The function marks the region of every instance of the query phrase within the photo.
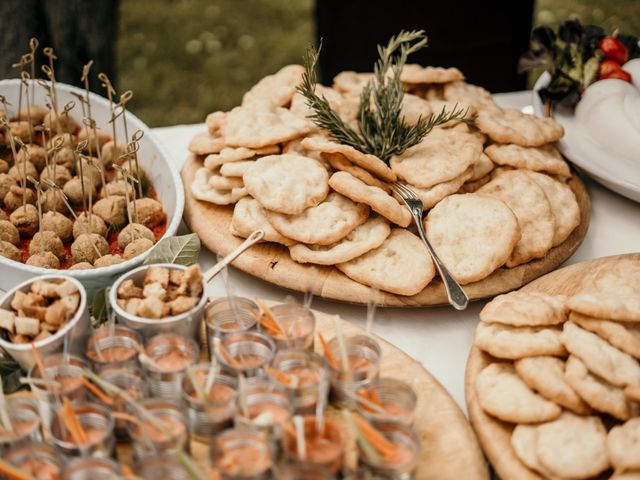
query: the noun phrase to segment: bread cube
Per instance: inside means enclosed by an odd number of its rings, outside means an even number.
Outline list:
[[[14,312],[9,310],[4,309],[0,309],[0,327],[12,333],[14,332],[15,324],[15,318],[16,316]]]
[[[158,283],[162,286],[163,289],[166,289],[169,283],[169,269],[162,267],[152,267],[154,266],[148,268],[145,274],[144,281],[143,283],[145,286],[149,284]]]
[[[35,318],[22,316],[18,316],[15,320],[15,330],[18,335],[33,336],[37,336],[40,331],[40,321]]]

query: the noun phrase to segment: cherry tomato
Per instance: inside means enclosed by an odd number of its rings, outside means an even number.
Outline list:
[[[616,37],[606,36],[601,40],[599,44],[599,48],[602,52],[605,58],[614,60],[620,64],[622,64],[626,62],[628,58],[628,53],[626,47]]]
[[[600,75],[600,79],[618,79],[629,82],[630,84],[632,81],[632,77],[630,73],[620,68],[619,69],[613,70],[610,72],[605,76]]]
[[[613,60],[605,60],[600,64],[599,73],[599,79],[605,78],[612,72],[621,68],[620,64]]]

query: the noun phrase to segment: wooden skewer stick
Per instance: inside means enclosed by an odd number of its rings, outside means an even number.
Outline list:
[[[30,110],[31,105],[29,93],[29,81],[30,77],[28,72],[22,70],[21,75],[21,82],[25,87],[25,93],[27,108],[27,117],[29,132],[29,143],[33,143],[33,128],[31,118],[31,108]]]
[[[36,52],[39,45],[38,39],[34,37],[31,37],[29,43],[31,59],[31,78],[35,80],[36,60]],[[34,100],[35,89],[35,85],[32,81],[32,90],[31,95]]]
[[[82,156],[88,163],[90,165],[97,169],[100,174],[101,178],[101,183],[104,188],[106,185],[106,178],[103,165],[99,160],[93,157],[87,156]],[[108,193],[105,193],[105,196],[108,197]]]
[[[135,165],[135,174],[138,180],[138,198],[142,198],[143,194],[142,193],[142,185],[138,157],[137,153],[140,147],[139,142],[142,138],[144,136],[144,132],[141,130],[137,130],[132,136],[132,142],[135,146],[135,149],[133,149],[133,157]],[[131,172],[131,165],[129,168]]]
[[[24,70],[25,66],[29,63],[29,54],[21,55],[20,61],[12,65],[13,68],[20,68],[20,76]],[[18,116],[18,120],[20,120],[20,115],[22,104],[22,84],[21,82],[19,90],[18,113],[17,111]]]
[[[115,104],[112,98],[117,94],[110,80],[107,75],[103,72],[98,74],[98,79],[102,82],[102,86],[106,89],[109,102],[110,109],[110,113],[112,128],[112,134],[114,145],[114,156],[116,152],[117,142],[117,134],[115,122],[113,120],[115,117]]]
[[[28,179],[31,183],[33,183],[36,189],[36,199],[38,214],[38,219],[39,223],[38,228],[40,238],[39,253],[43,257],[45,248],[43,231],[42,228],[42,205],[41,207],[42,192],[41,183],[36,180],[33,177],[29,176]]]
[[[74,151],[74,156],[80,172],[81,189],[82,197],[82,203],[83,209],[86,213],[86,206],[85,183],[84,171],[83,164],[80,153],[84,151],[88,144],[88,140],[85,139],[81,142],[79,142]]]
[[[26,146],[19,137],[14,138],[14,143],[18,143],[22,151],[24,151],[24,158],[21,163],[22,163],[22,167],[21,182],[23,190],[23,200],[22,204],[23,210],[26,205],[26,195],[27,183],[26,165],[30,158],[28,150]],[[19,170],[19,165],[16,160],[16,165],[18,165]],[[17,156],[13,158],[17,160]]]
[[[83,121],[87,127],[87,138],[89,138],[89,127],[91,130],[93,135],[94,145],[96,149],[97,158],[101,161],[101,150],[97,133],[96,123],[92,116],[89,80],[90,71],[93,64],[93,60],[91,60],[83,66],[81,81],[83,82],[85,90],[85,98],[87,109],[87,118],[90,120],[88,125],[84,119]],[[91,144],[91,140],[89,140],[89,144]]]
[[[47,150],[47,155],[51,155],[53,160],[53,176],[54,182],[57,181],[57,157],[59,152],[63,147],[64,141],[64,137],[57,137],[55,141],[50,143],[51,148]]]
[[[129,224],[133,223],[130,208],[129,191],[128,187],[129,183],[128,177],[126,169],[114,163],[114,169],[121,174],[126,183],[125,190],[125,196],[127,204],[126,208]],[[133,240],[134,230],[136,229],[132,229],[131,235]]]

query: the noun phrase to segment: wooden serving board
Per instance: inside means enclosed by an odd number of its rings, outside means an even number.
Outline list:
[[[474,479],[489,480],[488,469],[478,442],[468,421],[453,399],[445,389],[421,364],[393,345],[379,337],[375,337],[382,348],[381,376],[393,377],[404,381],[413,386],[416,391],[418,399],[415,415],[415,427],[419,434],[422,442],[422,452],[414,478],[419,479],[443,480]],[[209,474],[209,444],[193,440],[191,444],[191,454],[203,471]],[[314,310],[316,321],[316,329],[328,340],[335,336],[335,329],[332,317],[327,314]],[[124,465],[133,465],[130,444],[119,444],[117,448],[118,461]],[[364,333],[362,329],[341,320],[342,331],[346,335]],[[275,302],[265,300],[266,305],[273,305]],[[20,392],[15,395],[29,395],[29,392]],[[317,345],[319,354],[321,348]]]
[[[479,405],[475,390],[475,380],[480,371],[491,363],[498,360],[480,350],[474,346],[469,355],[466,368],[465,379],[465,393],[468,412],[473,426],[484,451],[499,476],[504,480],[543,480],[541,476],[526,467],[517,457],[511,446],[510,441],[513,425],[496,419],[486,414]],[[603,269],[608,269],[621,262],[631,261],[640,264],[640,253],[606,257],[580,263],[566,267],[541,277],[522,289],[526,291],[537,291],[549,294],[568,295],[574,295],[589,285],[596,274]]]
[[[310,289],[313,294],[328,299],[360,304],[366,304],[371,296],[371,289],[349,278],[333,266],[301,264],[292,260],[286,247],[270,242],[266,242],[254,246],[234,261],[234,266],[258,278],[291,290]],[[501,268],[483,280],[464,286],[465,291],[472,300],[490,297],[516,289],[553,270],[573,254],[586,235],[590,219],[590,200],[585,186],[578,176],[574,175],[568,183],[575,193],[581,212],[580,223],[565,242],[549,251],[545,257],[511,269]],[[242,239],[232,235],[229,228],[234,206],[220,206],[194,199],[190,187],[196,172],[203,162],[191,154],[182,170],[182,177],[185,187],[185,204],[184,219],[193,232],[197,234],[206,247],[217,254],[225,255],[241,243]],[[432,306],[448,304],[445,289],[440,279],[436,278],[422,291],[416,295],[408,297],[381,291],[377,303],[383,306],[405,307],[410,306]]]

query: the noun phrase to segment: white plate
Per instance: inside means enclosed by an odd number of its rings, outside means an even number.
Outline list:
[[[174,235],[181,221],[184,208],[184,191],[178,171],[160,142],[145,124],[133,114],[127,112],[127,119],[129,135],[140,129],[145,133],[140,142],[140,149],[138,155],[140,164],[148,174],[167,215],[167,229],[163,238]],[[148,252],[116,265],[89,270],[61,270],[60,272],[78,279],[86,288],[90,297],[97,290],[113,283],[116,277],[138,266],[147,256]],[[51,270],[31,266],[0,256],[0,288],[7,290],[31,277],[51,273]],[[109,124],[110,112],[108,100],[96,94],[90,93],[92,114],[98,126],[110,134]],[[76,107],[71,111],[71,115],[77,123],[81,124],[81,111],[77,99],[70,92],[74,92],[84,95],[84,90],[65,84],[57,83],[58,106],[61,107],[70,101],[76,102]],[[19,80],[14,79],[0,81],[0,94],[4,95],[12,105],[9,109],[17,109]],[[35,104],[45,105],[45,90],[40,86],[35,87]],[[125,138],[122,122],[117,123],[117,133],[119,141]]]
[[[556,144],[564,156],[594,179],[608,188],[622,195],[640,203],[640,164],[611,154],[607,147],[594,140],[575,119],[572,112],[562,110],[554,112],[554,119],[564,126],[565,136]],[[532,93],[532,101],[536,115],[545,116],[544,107],[537,92],[549,83],[550,75],[547,71],[538,78]]]

